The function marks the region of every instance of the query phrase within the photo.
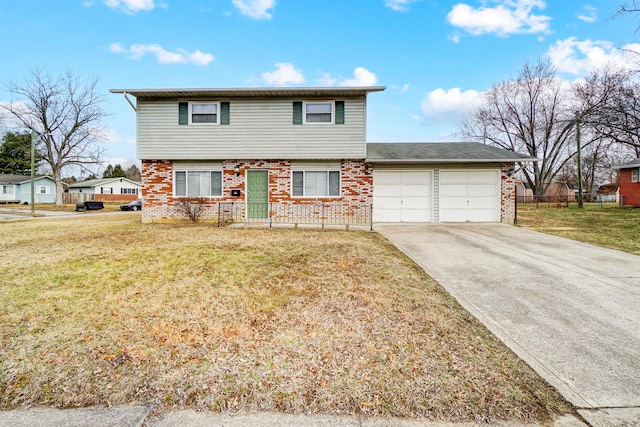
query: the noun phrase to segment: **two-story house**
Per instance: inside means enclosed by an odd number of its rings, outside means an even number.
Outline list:
[[[353,215],[359,211],[368,211],[374,221],[475,221],[512,222],[515,212],[515,191],[512,176],[514,163],[535,160],[530,157],[480,144],[459,143],[431,144],[366,144],[367,94],[385,90],[385,87],[365,87],[198,89],[112,89],[112,93],[123,94],[137,113],[137,156],[142,162],[143,200],[143,222],[180,218],[176,203],[184,197],[202,197],[206,199],[206,209],[203,218],[214,218],[220,213],[215,207],[232,202],[244,205],[243,215],[250,220],[268,218],[276,207],[322,205],[340,206],[342,215]],[[127,95],[136,97],[135,105]]]

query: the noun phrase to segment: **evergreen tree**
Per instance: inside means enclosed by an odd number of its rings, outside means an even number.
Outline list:
[[[3,136],[0,145],[0,173],[7,174],[29,175],[31,170],[31,134],[27,132],[16,133],[12,132],[6,132]],[[37,151],[35,160],[37,171],[41,158]]]
[[[131,180],[133,181],[140,182],[141,180],[141,173],[137,166],[133,163],[126,171],[126,177]]]
[[[113,169],[112,176],[112,178],[122,177],[126,177],[127,175],[123,168],[118,164],[116,164]]]
[[[103,173],[102,178],[112,178],[113,176],[113,167],[110,163],[105,169],[105,170]]]

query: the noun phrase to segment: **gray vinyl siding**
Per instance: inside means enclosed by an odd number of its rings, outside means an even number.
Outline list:
[[[292,118],[295,99],[269,99],[213,100],[212,101],[230,101],[230,125],[178,125],[178,102],[187,100],[153,100],[137,99],[137,139],[138,159],[193,159],[323,159],[365,158],[365,97],[345,98],[345,124],[294,125]]]

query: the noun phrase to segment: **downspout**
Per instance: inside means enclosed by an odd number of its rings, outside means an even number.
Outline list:
[[[128,94],[127,92],[123,92],[123,95],[126,100],[134,111],[135,112],[137,112],[137,110],[135,106],[131,100],[129,99]]]

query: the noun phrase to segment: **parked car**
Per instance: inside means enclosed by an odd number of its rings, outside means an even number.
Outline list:
[[[141,200],[137,200],[127,204],[121,205],[120,208],[123,211],[137,211],[142,209],[142,202]]]
[[[76,209],[74,209],[78,212],[83,212],[87,210],[99,210],[104,208],[104,205],[102,201],[86,201],[88,202],[80,203],[76,203]]]

